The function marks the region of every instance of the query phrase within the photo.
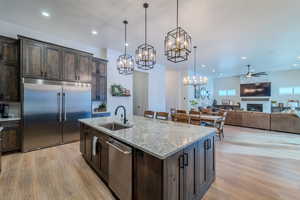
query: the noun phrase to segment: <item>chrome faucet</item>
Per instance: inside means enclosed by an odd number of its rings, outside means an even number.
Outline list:
[[[123,122],[125,125],[128,121],[126,117],[126,108],[122,105],[121,105],[119,106],[115,109],[115,117],[117,114],[119,109],[122,108],[124,113]]]

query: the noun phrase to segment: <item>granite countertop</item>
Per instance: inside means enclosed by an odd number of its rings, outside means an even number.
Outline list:
[[[84,119],[78,120],[81,122],[95,129],[105,133],[110,136],[134,147],[152,155],[160,159],[165,159],[170,156],[177,152],[207,136],[215,132],[217,129],[188,124],[152,119],[137,116],[129,117],[129,125],[133,125],[131,128],[115,131],[111,131],[101,126],[101,125],[112,122],[120,122],[120,120],[112,117],[92,118],[88,119]]]
[[[22,119],[19,117],[10,117],[8,118],[0,118],[0,122],[14,121],[18,121]]]

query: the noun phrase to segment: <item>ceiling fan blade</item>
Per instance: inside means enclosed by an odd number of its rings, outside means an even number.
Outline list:
[[[262,75],[257,74],[253,74],[252,77],[260,77]]]
[[[259,72],[257,73],[252,74],[254,75],[267,75],[267,73],[265,72]]]

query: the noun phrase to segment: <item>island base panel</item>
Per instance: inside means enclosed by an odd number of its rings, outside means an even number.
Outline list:
[[[184,149],[163,160],[160,159],[133,147],[133,154],[132,158],[133,170],[133,200],[197,200],[201,199],[215,179],[215,143],[214,145],[215,132],[209,136],[205,137]],[[86,161],[92,167],[99,177],[105,181],[106,183],[109,182],[108,176],[109,170],[108,161],[109,153],[106,149],[105,142],[109,140],[109,138],[106,134],[101,132],[81,123],[81,134],[80,149]],[[98,137],[100,142],[97,142],[96,155],[92,153],[94,136]]]

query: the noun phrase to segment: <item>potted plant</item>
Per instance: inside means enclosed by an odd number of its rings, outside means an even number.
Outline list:
[[[99,112],[105,112],[107,108],[106,103],[101,103],[103,104],[100,104],[98,108]]]
[[[199,103],[197,102],[199,101],[197,101],[193,99],[194,100],[190,100],[190,104],[192,109],[197,110],[197,107]]]

